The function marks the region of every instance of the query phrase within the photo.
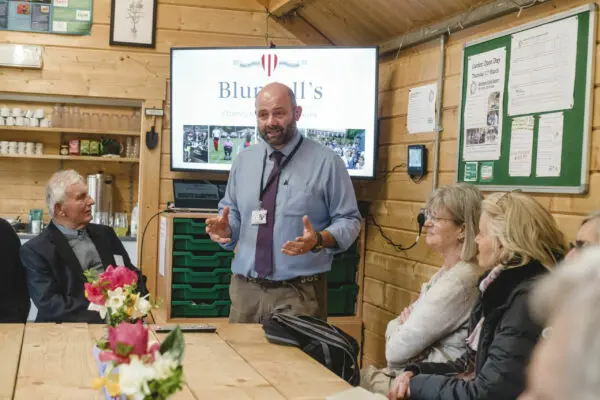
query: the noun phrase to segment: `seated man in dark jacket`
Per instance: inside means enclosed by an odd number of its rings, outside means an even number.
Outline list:
[[[83,178],[75,170],[66,170],[55,173],[51,178],[46,188],[46,200],[52,221],[40,235],[26,243],[21,249],[21,259],[27,271],[27,279],[30,295],[38,310],[36,322],[73,322],[104,323],[97,312],[88,310],[89,303],[85,297],[84,288],[85,279],[84,270],[95,269],[101,273],[110,265],[123,265],[137,272],[121,242],[111,227],[89,223],[92,218],[91,207],[94,203],[88,193],[88,189]],[[141,293],[146,294],[145,278],[138,276],[138,287]]]
[[[0,264],[1,287],[0,292],[0,323],[22,323],[26,322],[30,307],[30,299],[28,294],[25,270],[22,265],[19,256],[19,251],[21,246],[19,238],[9,223],[5,220],[0,218],[0,253],[2,257]]]

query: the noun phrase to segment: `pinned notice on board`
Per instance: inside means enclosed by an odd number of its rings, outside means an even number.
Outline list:
[[[506,46],[468,57],[468,74],[464,118],[464,133],[463,160],[468,161],[499,160],[501,152],[503,104],[506,63]]]
[[[437,93],[437,85],[436,83],[413,88],[409,89],[409,97],[407,121],[407,129],[409,134],[432,132],[436,130],[435,112]]]
[[[560,176],[561,170],[564,117],[563,112],[540,115],[537,147],[536,176],[541,177],[556,177]]]
[[[464,174],[464,179],[462,179],[466,182],[473,182],[477,181],[478,173],[478,162],[467,162],[465,163]]]
[[[509,116],[569,109],[573,108],[577,55],[578,16],[568,18],[517,33],[512,35],[510,65],[508,108]]]
[[[533,144],[534,117],[532,116],[513,118],[510,140],[509,169],[509,175],[516,177],[530,177],[531,171]]]

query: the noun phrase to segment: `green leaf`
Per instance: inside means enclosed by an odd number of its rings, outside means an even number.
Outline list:
[[[109,343],[107,338],[106,337],[102,337],[102,338],[96,341],[96,345],[99,349],[103,350],[107,350],[109,347]]]
[[[151,394],[144,397],[144,400],[167,400],[173,394],[183,388],[183,368],[180,366],[173,370],[171,375],[167,378],[160,380],[153,380],[147,383]]]
[[[116,354],[120,356],[124,357],[128,356],[132,349],[133,349],[133,345],[128,345],[118,342],[116,348]]]
[[[98,278],[99,274],[97,270],[95,269],[89,269],[84,271],[84,275],[86,278],[88,283],[92,283],[96,281]]]
[[[165,354],[166,352],[170,352],[175,360],[176,360],[180,363],[182,363],[185,344],[183,335],[178,325],[165,339],[161,344],[159,350],[161,354]]]

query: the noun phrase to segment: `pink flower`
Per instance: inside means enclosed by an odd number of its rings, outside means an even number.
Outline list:
[[[136,324],[132,324],[124,322],[115,327],[109,327],[109,341],[111,349],[114,353],[120,356],[128,356],[134,354],[141,357],[146,353],[148,342],[148,329],[144,326],[140,320]]]
[[[100,280],[107,283],[107,289],[114,290],[119,287],[123,287],[126,285],[131,285],[137,282],[137,275],[135,272],[124,266],[112,267],[114,266],[110,265],[105,272],[99,275]]]
[[[110,349],[100,353],[99,359],[104,362],[114,361],[118,364],[129,364],[131,355],[136,355],[143,359],[150,361],[154,361],[154,353],[159,350],[161,344],[155,343],[148,348],[148,330],[139,320],[136,324],[132,324],[124,322],[115,327],[109,327],[108,337],[108,341]]]
[[[105,305],[105,300],[106,302],[105,296],[101,288],[95,284],[84,283],[85,291],[86,298],[92,303],[99,305]]]

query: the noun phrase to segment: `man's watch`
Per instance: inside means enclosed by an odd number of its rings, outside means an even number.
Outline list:
[[[322,250],[323,248],[323,238],[320,232],[316,232],[317,239],[317,243],[315,245],[311,250],[313,253],[316,253]]]

